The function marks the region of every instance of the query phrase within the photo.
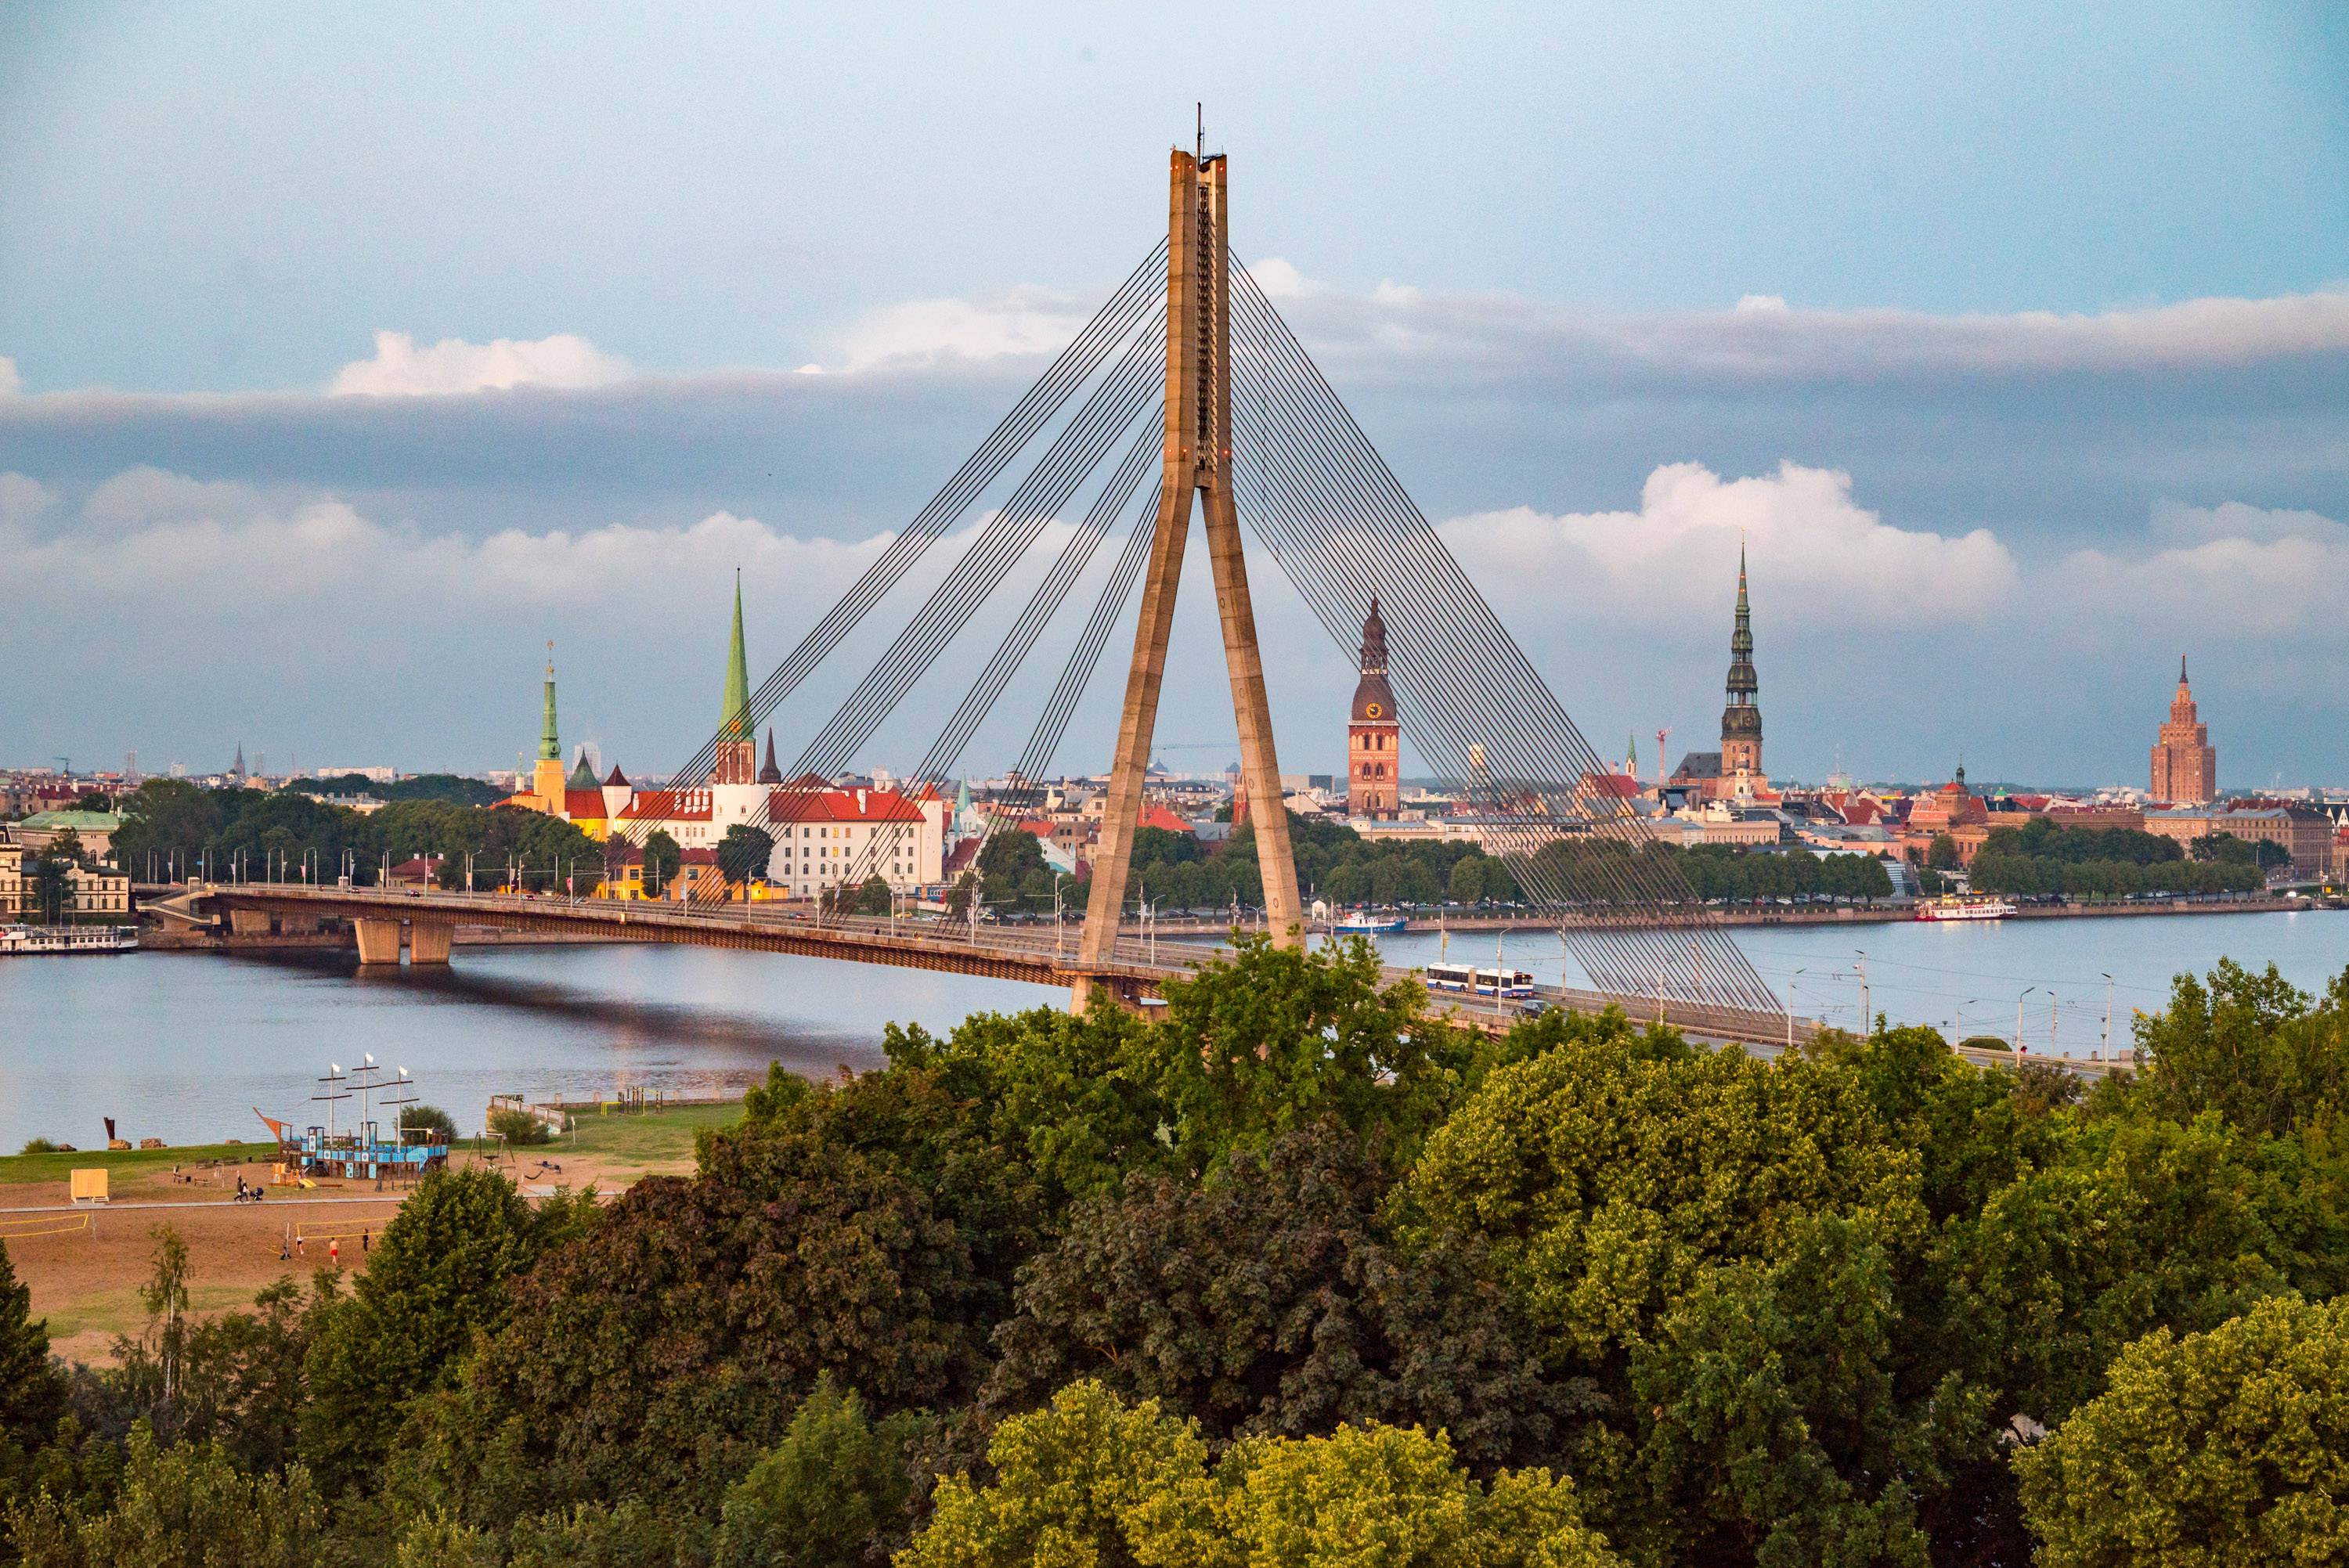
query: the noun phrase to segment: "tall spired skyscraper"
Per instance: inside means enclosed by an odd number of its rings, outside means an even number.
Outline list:
[[[1350,717],[1348,813],[1353,819],[1393,820],[1399,812],[1399,720],[1388,678],[1385,627],[1374,595],[1363,627],[1361,652],[1361,676]]]
[[[2178,805],[2207,803],[2217,796],[2216,751],[2209,743],[2208,726],[2199,720],[2197,707],[2188,680],[2185,656],[2181,655],[2179,680],[2169,708],[2168,721],[2159,727],[2158,741],[2151,751],[2150,793],[2158,799]]]
[[[1766,782],[1761,759],[1762,719],[1754,701],[1759,684],[1752,655],[1754,652],[1744,548],[1741,543],[1740,564],[1730,667],[1726,683],[1727,699],[1722,727],[1721,775],[1724,780],[1733,780],[1744,774],[1757,785]]]

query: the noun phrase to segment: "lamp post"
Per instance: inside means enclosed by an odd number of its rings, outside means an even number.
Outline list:
[[[1794,1045],[1794,1023],[1797,982],[1801,974],[1806,973],[1806,969],[1797,969],[1789,979],[1789,998],[1787,1015],[1786,1048],[1791,1051]]]
[[[1859,959],[1858,968],[1863,988],[1863,1030],[1864,1039],[1872,1040],[1873,1015],[1866,965],[1867,956],[1864,950],[1855,950]]]
[[[2105,1014],[2101,1051],[2101,1059],[2110,1060],[2110,1028],[2112,1014],[2114,984],[2113,977],[2108,972],[2100,975],[2107,981],[2107,1003]]]
[[[1064,949],[1063,917],[1061,884],[1068,874],[1056,872],[1054,875],[1055,941],[1056,956],[1061,955]]]
[[[2023,1040],[2023,998],[2035,991],[2037,987],[2027,987],[2018,995],[2015,1036],[2013,1048],[2018,1059],[2023,1055],[2025,1049]]]

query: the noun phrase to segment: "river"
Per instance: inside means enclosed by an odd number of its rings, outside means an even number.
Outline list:
[[[0,1150],[36,1137],[102,1147],[106,1115],[124,1136],[180,1143],[266,1136],[252,1108],[302,1124],[320,1118],[311,1099],[331,1063],[409,1068],[422,1097],[474,1128],[493,1093],[582,1099],[627,1084],[687,1096],[738,1093],[776,1060],[812,1076],[876,1064],[885,1022],[917,1022],[941,1031],[975,1010],[1023,1008],[1061,1000],[1058,994],[1019,984],[796,957],[663,946],[460,947],[450,969],[361,974],[348,955],[273,959],[163,953],[103,956],[19,956],[0,960]],[[2308,913],[1737,931],[1759,974],[1803,1016],[1850,1026],[1861,1016],[1860,952],[1865,949],[1868,1005],[1889,1018],[2011,1037],[2019,996],[2032,1051],[2082,1055],[2103,1045],[2106,973],[2113,976],[2114,1039],[2126,1047],[2130,1008],[2158,1009],[2177,972],[2206,972],[2221,955],[2260,965],[2272,960],[2292,983],[2315,990],[2349,965],[2349,913]],[[1554,983],[1564,967],[1556,937],[1510,936],[1506,960]],[[1438,955],[1440,938],[1415,934],[1384,940],[1391,961],[1424,964]],[[1491,963],[1496,939],[1486,933],[1451,939],[1454,960]]]

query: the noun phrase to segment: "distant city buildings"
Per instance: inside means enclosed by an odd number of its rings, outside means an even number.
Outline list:
[[[785,784],[776,765],[771,732],[763,768],[755,760],[740,586],[738,582],[713,767],[708,785],[692,789],[636,789],[616,762],[599,781],[582,754],[576,768],[565,772],[559,737],[556,684],[550,657],[543,698],[542,732],[530,787],[502,802],[571,820],[595,840],[625,841],[612,855],[616,874],[605,886],[607,897],[643,897],[642,848],[655,832],[667,832],[685,856],[667,895],[697,900],[740,896],[747,890],[728,888],[717,868],[716,851],[733,826],[756,827],[773,839],[766,879],[781,896],[802,897],[877,876],[901,892],[936,886],[944,879],[947,803],[931,789],[907,795],[873,788],[843,788],[811,775]]]

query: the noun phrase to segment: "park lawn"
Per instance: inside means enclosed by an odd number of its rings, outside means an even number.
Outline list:
[[[103,1168],[109,1171],[109,1182],[150,1176],[177,1165],[189,1165],[206,1160],[246,1160],[265,1161],[275,1158],[275,1145],[264,1141],[236,1144],[193,1145],[154,1150],[97,1150],[0,1157],[0,1184],[67,1182],[72,1170]]]
[[[76,1297],[69,1305],[47,1312],[47,1331],[54,1341],[88,1333],[138,1336],[150,1321],[138,1286],[98,1290]],[[224,1310],[251,1308],[255,1292],[248,1286],[198,1284],[189,1286],[189,1311],[201,1315]]]
[[[739,1125],[743,1114],[742,1102],[737,1099],[716,1104],[672,1107],[634,1114],[574,1113],[577,1153],[595,1157],[600,1164],[633,1167],[659,1166],[690,1170],[694,1160],[696,1134],[704,1129]]]

